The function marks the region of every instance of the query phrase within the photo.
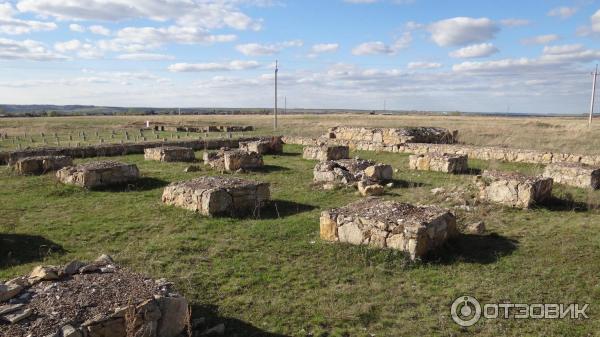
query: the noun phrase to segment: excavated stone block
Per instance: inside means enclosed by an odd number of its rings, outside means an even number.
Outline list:
[[[578,163],[554,163],[546,166],[542,176],[552,178],[555,182],[567,185],[584,188],[599,189],[600,187],[600,168]]]
[[[283,153],[283,142],[281,136],[276,136],[268,138],[263,138],[255,141],[241,142],[239,144],[239,148],[244,151],[249,152],[256,152],[260,154],[279,154]]]
[[[247,214],[251,214],[259,210],[270,198],[269,183],[258,182],[236,178],[224,177],[201,177],[192,180],[171,184],[165,188],[162,197],[162,201],[167,204],[173,205],[197,212],[207,216],[220,215],[230,215],[234,216]]]
[[[313,174],[313,181],[320,183],[339,183],[349,185],[357,182],[361,180],[369,180],[375,182],[382,182],[392,179],[393,171],[391,165],[379,164],[369,160],[355,159],[343,159],[341,160],[320,162],[314,167]]]
[[[165,147],[148,148],[144,149],[144,156],[145,160],[152,160],[166,162],[189,162],[195,160],[195,155],[193,149],[184,147],[164,146]]]
[[[304,147],[303,152],[303,159],[325,161],[330,160],[349,159],[349,146],[344,146],[324,145],[322,146],[308,146]]]
[[[248,170],[256,169],[264,166],[262,155],[256,152],[248,152],[238,149],[231,150],[227,149],[222,149],[217,152],[205,152],[203,156],[205,165],[209,165],[211,168],[231,172],[241,169]]]
[[[65,156],[34,156],[32,157],[26,157],[18,160],[14,165],[14,169],[18,174],[37,175],[43,174],[51,171],[55,171],[63,168],[69,166],[73,165],[72,158]]]
[[[449,173],[462,173],[468,171],[468,159],[467,155],[456,155],[444,153],[427,153],[425,154],[413,155],[409,156],[409,168],[413,170],[434,171]]]
[[[521,208],[528,208],[532,206],[543,202],[551,197],[553,182],[553,178],[536,177],[528,176],[517,173],[510,172],[488,171],[486,170],[477,180],[480,190],[480,198],[512,207]]]
[[[458,235],[455,217],[451,212],[436,206],[414,206],[410,204],[393,201],[385,201],[379,198],[366,198],[342,207],[322,212],[320,219],[320,235],[323,240],[349,243],[357,245],[368,245],[381,248],[389,248],[407,252],[412,259],[420,258],[441,245],[448,239]]]
[[[112,161],[101,161],[97,162],[92,162],[64,168],[56,172],[57,179],[65,184],[69,184],[87,188],[92,188],[105,186],[116,185],[132,182],[139,178],[139,170],[135,164],[129,164]]]

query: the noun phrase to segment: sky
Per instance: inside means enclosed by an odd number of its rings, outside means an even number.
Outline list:
[[[384,109],[451,111],[545,113],[575,114],[589,112],[593,71],[600,58],[600,0],[519,0],[489,1],[477,0],[218,0],[0,0],[0,104],[74,104],[120,106],[185,107],[273,107],[274,63],[279,62],[279,104],[294,108]]]

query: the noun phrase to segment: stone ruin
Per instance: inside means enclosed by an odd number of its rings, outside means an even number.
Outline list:
[[[165,188],[162,197],[162,201],[169,205],[173,205],[197,212],[207,216],[224,215],[239,216],[249,214],[257,214],[262,206],[270,200],[270,191],[268,183],[258,182],[231,177],[213,176],[207,176],[190,180],[171,184]]]
[[[600,168],[578,163],[554,163],[546,166],[542,176],[552,178],[554,182],[572,186],[584,188],[599,189],[600,187]]]
[[[93,162],[67,167],[57,171],[56,176],[60,182],[67,184],[74,185],[86,188],[92,188],[123,184],[135,181],[139,178],[139,170],[135,164],[129,164],[112,161],[100,161],[98,162]]]
[[[393,176],[393,171],[391,165],[377,163],[373,161],[354,158],[356,159],[344,159],[332,161],[326,161],[318,163],[314,168],[313,173],[313,181],[317,183],[335,183],[345,185],[352,185],[362,180],[372,181],[377,183],[392,180]]]
[[[377,198],[366,198],[345,206],[322,212],[320,219],[320,237],[325,241],[343,242],[358,245],[368,245],[380,248],[389,248],[407,252],[412,260],[422,257],[437,247],[441,246],[447,239],[458,235],[455,216],[449,211],[436,206],[414,206],[410,204],[393,201],[387,201]]]
[[[393,145],[409,143],[434,143],[447,144],[454,143],[457,137],[458,131],[450,132],[448,129],[436,127],[415,127],[393,128],[375,128],[353,127],[338,127],[329,128],[327,138],[354,142],[377,143],[388,144]]]
[[[152,128],[156,131],[179,132],[208,133],[206,132],[246,132],[254,130],[253,126],[246,125],[244,126],[213,125],[206,126],[186,125],[179,125],[157,124]]]
[[[512,207],[521,208],[528,208],[536,204],[540,204],[551,197],[553,184],[553,178],[527,176],[519,173],[509,172],[490,171],[486,170],[482,175],[477,177],[477,184],[480,190],[480,198]]]
[[[214,169],[222,171],[234,172],[238,170],[250,170],[259,168],[264,166],[262,155],[256,152],[249,152],[239,149],[232,149],[224,148],[216,152],[205,152],[203,155],[204,164],[209,166]]]
[[[109,255],[103,255],[91,263],[73,261],[63,266],[39,266],[33,269],[29,275],[16,278],[0,284],[0,329],[3,337],[41,336],[64,337],[185,337],[187,328],[190,323],[190,314],[187,300],[173,289],[173,284],[164,279],[154,280],[117,266]]]
[[[273,136],[275,137],[262,138],[258,140],[250,141],[243,141],[239,142],[239,148],[244,151],[249,152],[256,152],[260,154],[279,154],[283,153],[283,142],[281,136]]]
[[[145,160],[152,160],[166,162],[190,162],[196,160],[194,151],[190,148],[183,147],[167,146],[162,146],[164,147],[146,148],[144,151],[144,156]]]
[[[349,159],[349,146],[323,145],[320,146],[305,146],[303,149],[303,159],[313,160],[326,161],[330,160]]]
[[[409,168],[413,170],[434,171],[457,174],[468,171],[468,159],[467,155],[460,155],[441,153],[425,153],[427,154],[409,155]]]
[[[45,174],[45,173],[58,170],[68,166],[72,166],[73,164],[72,158],[67,156],[33,156],[19,159],[13,166],[14,170],[19,174],[28,175],[36,175]]]

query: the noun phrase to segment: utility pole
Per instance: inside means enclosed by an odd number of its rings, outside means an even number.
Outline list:
[[[588,123],[588,127],[590,127],[591,126],[594,108],[595,100],[595,95],[596,81],[598,74],[599,76],[598,69],[598,65],[596,65],[596,69],[595,70],[593,74],[592,72],[593,80],[592,93],[591,100],[589,118]]]
[[[284,96],[284,114],[287,114],[287,96]]]
[[[383,111],[385,114],[386,110],[386,101],[384,98],[383,107]]]
[[[274,129],[277,130],[278,124],[277,117],[278,119],[277,113],[278,115],[278,105],[277,107],[278,101],[277,87],[278,83],[277,84],[278,77],[278,60],[276,60],[275,69],[275,95],[274,100],[275,98],[274,107]]]

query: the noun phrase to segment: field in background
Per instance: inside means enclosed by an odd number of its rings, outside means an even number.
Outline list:
[[[279,117],[279,130],[274,133],[272,116],[260,115],[216,115],[182,116],[65,117],[41,118],[0,118],[0,134],[19,136],[19,140],[7,139],[0,139],[0,150],[16,148],[20,142],[22,147],[44,145],[41,138],[41,132],[45,133],[48,145],[56,145],[55,132],[59,137],[60,145],[84,143],[83,139],[77,137],[80,131],[85,131],[88,136],[87,143],[98,144],[102,138],[106,142],[118,142],[123,139],[125,130],[139,137],[139,128],[143,126],[146,120],[153,122],[205,125],[212,124],[221,125],[253,125],[257,130],[250,133],[235,133],[231,136],[280,134],[289,135],[318,136],[324,134],[329,127],[340,125],[383,127],[422,126],[437,126],[459,130],[460,141],[467,144],[500,146],[588,154],[600,154],[600,121],[596,121],[589,129],[585,118],[543,117],[492,117],[470,116],[410,115],[389,115],[337,114],[333,115],[284,115]],[[199,138],[200,134],[172,133],[161,133],[159,138]],[[226,137],[226,134],[210,133],[208,137]],[[147,130],[147,140],[157,137]],[[116,131],[117,137],[111,138],[112,129]],[[93,136],[99,131],[99,137]]]

